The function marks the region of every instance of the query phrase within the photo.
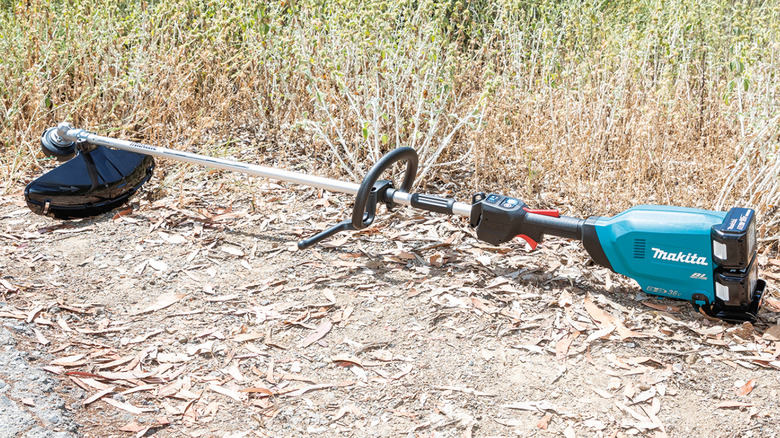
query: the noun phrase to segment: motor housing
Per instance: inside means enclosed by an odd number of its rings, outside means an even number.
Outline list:
[[[700,306],[713,316],[725,312],[730,320],[754,320],[762,299],[765,283],[758,278],[755,245],[755,212],[745,208],[732,208],[728,213],[680,207],[644,205],[632,208],[612,217],[596,219],[593,226],[612,270],[632,278],[649,294],[691,301],[696,306]]]

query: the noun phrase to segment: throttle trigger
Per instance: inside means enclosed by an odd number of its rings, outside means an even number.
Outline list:
[[[535,248],[539,245],[538,244],[537,242],[526,235],[522,234],[521,234],[517,236],[523,239],[530,245],[532,250],[537,249]]]
[[[560,216],[559,210],[533,210],[526,207],[522,208],[528,213],[537,214],[543,215],[551,217],[559,218]]]

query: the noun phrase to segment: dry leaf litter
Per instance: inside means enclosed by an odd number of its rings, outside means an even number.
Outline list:
[[[26,210],[19,192],[0,198],[0,317],[5,350],[19,353],[50,382],[45,394],[0,391],[0,400],[11,403],[2,415],[18,412],[34,419],[19,429],[28,434],[41,424],[54,433],[88,436],[397,436],[420,437],[522,436],[777,436],[780,302],[775,298],[780,272],[780,259],[765,253],[758,258],[770,291],[760,324],[729,325],[696,313],[688,303],[645,296],[631,281],[592,264],[577,242],[550,238],[532,252],[519,240],[497,248],[477,241],[464,220],[402,208],[391,213],[380,212],[376,225],[366,231],[341,235],[309,250],[298,252],[294,242],[345,218],[351,206],[351,197],[228,174],[199,173],[175,188],[150,188],[130,206],[93,219],[59,221],[33,215]],[[35,410],[54,396],[62,406],[60,423],[41,420]],[[13,386],[15,377],[0,373],[0,385]]]

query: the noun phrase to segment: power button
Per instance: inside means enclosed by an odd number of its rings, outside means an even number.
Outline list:
[[[501,207],[509,209],[512,209],[518,206],[520,202],[519,200],[512,198],[506,198],[500,205]]]

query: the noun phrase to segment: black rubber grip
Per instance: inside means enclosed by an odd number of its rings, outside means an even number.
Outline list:
[[[580,240],[582,233],[582,226],[584,222],[582,219],[564,216],[556,217],[552,217],[539,214],[528,213],[524,215],[524,228],[528,228],[534,230],[534,234],[539,233],[543,235],[552,235],[560,237]],[[525,234],[525,229],[521,229],[521,234]]]
[[[433,212],[449,214],[453,214],[453,207],[456,201],[453,199],[443,198],[431,195],[417,194],[413,194],[411,197],[411,207]]]

